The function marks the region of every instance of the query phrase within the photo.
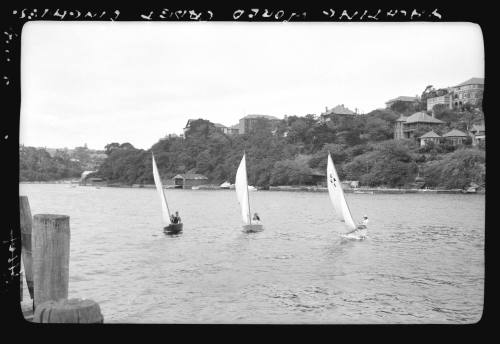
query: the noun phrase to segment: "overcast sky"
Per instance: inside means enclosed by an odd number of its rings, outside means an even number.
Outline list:
[[[482,34],[479,26],[467,23],[307,23],[169,22],[37,22],[27,23],[22,30],[21,89],[22,93],[20,143],[30,146],[57,148],[81,146],[86,143],[91,149],[102,149],[110,142],[129,142],[138,148],[147,149],[168,133],[180,134],[189,118],[202,118],[229,126],[236,124],[245,114],[267,114],[281,118],[285,115],[320,114],[325,108],[343,104],[348,108],[366,113],[385,106],[386,101],[401,95],[412,96],[420,94],[429,83],[437,88],[453,86],[472,77],[484,77],[484,51]]]

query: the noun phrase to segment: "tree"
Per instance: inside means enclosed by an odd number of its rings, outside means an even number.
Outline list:
[[[87,147],[76,147],[73,151],[72,156],[80,162],[80,164],[86,168],[86,167],[90,161],[90,153]]]
[[[403,186],[413,181],[417,173],[417,165],[414,157],[409,148],[415,145],[413,142],[405,142],[405,140],[388,140],[374,146],[374,150],[358,156],[344,166],[344,168],[347,178],[353,180],[360,180],[361,183],[372,186],[383,186],[398,187]]]
[[[119,148],[120,146],[120,144],[116,142],[115,142],[105,145],[105,153],[108,155],[110,155],[113,150]]]
[[[485,152],[477,149],[463,148],[465,149],[459,149],[452,153],[447,155],[442,159],[429,162],[424,166],[426,184],[430,186],[437,186],[441,185],[449,189],[458,188],[463,189],[469,186],[471,182],[477,183],[479,185],[483,185],[485,181]]]
[[[271,173],[270,184],[275,185],[302,185],[311,181],[311,175],[312,171],[307,162],[307,157],[301,156],[299,155],[296,159],[292,160],[284,160],[276,162],[274,165]]]
[[[393,103],[389,108],[391,110],[397,113],[407,116],[412,114],[416,112],[420,109],[420,105],[416,102],[414,103],[406,102],[398,100]]]
[[[365,126],[365,131],[367,134],[367,139],[371,141],[382,141],[387,140],[392,138],[394,134],[394,131],[392,123],[377,117],[371,116],[367,118]]]
[[[49,181],[70,178],[75,178],[80,176],[83,170],[79,162],[72,161],[66,151],[57,150],[53,158],[45,149],[39,149],[32,147],[21,146],[19,150],[19,177],[20,181]]]

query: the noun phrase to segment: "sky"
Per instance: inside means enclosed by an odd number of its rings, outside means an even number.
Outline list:
[[[478,25],[470,23],[340,23],[286,22],[264,23],[220,22],[56,22],[32,21],[23,26],[21,38],[21,98],[20,143],[29,146],[55,148],[72,148],[86,144],[91,149],[102,149],[110,142],[129,142],[137,148],[148,149],[161,138],[170,133],[181,134],[188,120],[201,118],[228,126],[234,125],[247,114],[262,114],[275,116],[317,114],[340,104],[363,113],[385,107],[385,102],[395,97],[420,95],[428,84],[438,88],[453,86],[473,77],[484,77],[484,50],[482,32]]]

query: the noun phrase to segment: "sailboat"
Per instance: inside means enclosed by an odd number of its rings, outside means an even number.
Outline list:
[[[172,223],[171,220],[170,213],[164,191],[160,176],[158,170],[153,153],[152,156],[152,161],[153,175],[155,183],[161,202],[162,220],[165,226],[164,228],[164,232],[174,234],[182,231],[183,227],[183,223]]]
[[[328,154],[327,171],[327,183],[330,200],[339,220],[345,223],[350,230],[350,232],[341,235],[342,237],[352,239],[365,239],[367,230],[365,225],[356,225],[352,217],[352,215],[344,195],[343,189],[331,157],[330,153]],[[358,230],[353,233],[349,233],[356,229]]]
[[[244,224],[242,229],[246,232],[253,232],[262,230],[263,228],[262,224],[258,223],[252,223],[250,207],[249,195],[249,191],[247,179],[246,161],[246,157],[245,152],[237,170],[235,182],[235,187],[237,198],[241,208],[241,212],[242,218]]]

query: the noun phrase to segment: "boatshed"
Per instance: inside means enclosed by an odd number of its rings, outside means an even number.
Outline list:
[[[176,188],[190,189],[194,186],[197,186],[207,184],[207,182],[208,178],[205,176],[201,174],[188,173],[186,174],[179,174],[173,177],[174,184]]]

